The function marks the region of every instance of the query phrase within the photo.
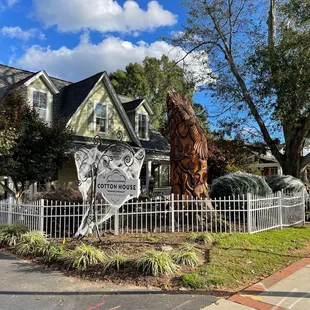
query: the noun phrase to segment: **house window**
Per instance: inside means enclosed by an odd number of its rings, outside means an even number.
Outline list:
[[[42,92],[38,91],[33,91],[33,106],[39,115],[43,120],[47,120],[47,93]]]
[[[138,132],[139,138],[144,139],[148,138],[147,137],[147,115],[142,114],[138,114]]]
[[[95,104],[95,131],[97,132],[106,133],[107,131],[107,121],[108,123],[107,116],[107,105],[103,103],[99,102]]]

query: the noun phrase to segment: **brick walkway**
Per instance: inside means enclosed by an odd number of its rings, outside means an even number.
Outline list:
[[[272,291],[277,296],[283,297],[278,303],[277,305],[266,302],[264,296],[268,296],[267,292],[271,292],[269,289],[284,280],[288,277],[294,274],[298,271],[310,265],[310,258],[304,258],[299,261],[270,276],[259,282],[230,297],[228,300],[232,302],[244,305],[253,309],[272,310],[299,309],[301,306],[294,308],[293,307],[304,298],[308,298],[307,294],[310,295],[310,291],[302,292],[298,295],[298,286],[303,286],[303,283],[295,283],[299,281],[293,280],[297,288],[287,287],[286,291],[280,290]],[[297,297],[299,297],[297,301],[292,302],[288,309],[279,305],[288,299],[290,295],[294,297],[294,292]],[[310,301],[306,300],[308,305],[310,310]],[[308,267],[305,271],[310,269]]]

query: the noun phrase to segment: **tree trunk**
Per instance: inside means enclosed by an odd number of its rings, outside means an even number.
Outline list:
[[[280,163],[283,171],[284,176],[285,175],[290,175],[294,177],[299,178],[301,177],[301,156],[295,157],[285,155],[282,163]]]

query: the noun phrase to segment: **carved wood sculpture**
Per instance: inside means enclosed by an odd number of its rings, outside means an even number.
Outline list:
[[[172,193],[181,195],[199,197],[208,197],[207,172],[207,156],[208,152],[206,135],[199,122],[191,103],[178,93],[169,92],[167,96],[167,105],[170,136],[171,148],[170,154],[171,162],[171,179]]]

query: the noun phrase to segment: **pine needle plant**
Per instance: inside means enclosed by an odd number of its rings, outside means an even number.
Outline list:
[[[4,224],[6,225],[1,225],[0,230],[0,241],[1,245],[12,247],[16,246],[19,241],[20,241],[22,235],[26,233],[29,229],[25,226],[18,224],[8,225]]]
[[[150,274],[154,276],[165,275],[169,276],[173,274],[178,268],[178,267],[174,262],[171,257],[168,253],[155,250],[151,250],[144,253],[138,258],[136,262],[137,266],[143,270],[146,274]]]
[[[67,257],[68,268],[83,270],[87,269],[87,268],[104,262],[106,258],[105,254],[101,251],[93,246],[89,245],[82,244],[71,251],[70,252]]]
[[[172,254],[172,258],[175,263],[179,265],[184,265],[190,267],[194,267],[198,265],[199,265],[200,261],[198,256],[196,252],[194,251],[184,250],[177,253]]]
[[[39,231],[31,231],[22,235],[20,241],[16,246],[17,254],[24,256],[30,256],[38,254],[41,247],[48,242],[44,233]]]
[[[111,268],[115,268],[119,271],[120,267],[125,265],[129,260],[127,257],[118,250],[118,251],[115,252],[107,257],[104,263],[104,270],[110,269]]]

